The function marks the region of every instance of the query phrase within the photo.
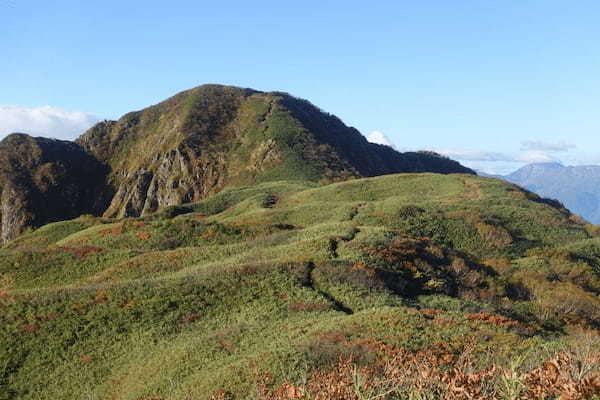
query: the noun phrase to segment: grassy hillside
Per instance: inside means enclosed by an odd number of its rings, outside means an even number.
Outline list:
[[[593,398],[600,388],[598,369],[600,350],[600,240],[595,227],[583,223],[555,204],[500,181],[468,175],[405,174],[355,180],[321,186],[311,183],[279,181],[224,191],[196,204],[171,207],[143,218],[113,219],[86,217],[45,226],[5,245],[0,251],[0,399],[303,399],[556,398]]]

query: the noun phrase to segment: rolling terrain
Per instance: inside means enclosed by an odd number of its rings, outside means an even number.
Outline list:
[[[424,174],[393,174],[325,184],[299,179],[274,181],[227,189],[196,202],[163,208],[154,213],[125,218],[117,213],[101,217],[90,215],[46,225],[6,243],[0,250],[0,399],[113,399],[117,400],[218,399],[486,399],[594,398],[600,389],[599,362],[600,356],[600,236],[597,227],[585,223],[561,206],[511,184],[467,174]]]

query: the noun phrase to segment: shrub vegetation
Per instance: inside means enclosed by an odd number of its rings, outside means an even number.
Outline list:
[[[467,175],[402,174],[323,185],[299,182],[270,182],[251,187],[226,190],[199,203],[168,208],[143,218],[111,219],[88,217],[48,225],[24,235],[0,248],[0,399],[314,399],[592,399],[600,391],[600,300],[600,240],[588,224],[571,217],[559,204],[543,201],[515,187],[496,180]]]

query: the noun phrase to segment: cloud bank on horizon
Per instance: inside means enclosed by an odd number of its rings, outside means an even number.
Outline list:
[[[578,148],[575,144],[568,142],[562,141],[558,143],[552,143],[541,141],[533,141],[529,140],[521,143],[521,150],[526,151],[533,151],[550,152],[554,153],[559,152],[565,152]]]
[[[55,107],[46,105],[35,108],[29,108],[14,106],[0,106],[0,140],[12,133],[26,133],[35,136],[40,136],[65,140],[73,140],[95,124],[99,119],[93,115],[85,112],[65,110]]]
[[[565,141],[555,142],[548,142],[540,140],[526,140],[521,142],[519,150],[511,153],[480,150],[471,148],[428,148],[424,150],[431,150],[458,161],[470,168],[492,174],[506,175],[528,164],[545,163],[560,163],[567,162],[574,165],[583,165],[600,164],[600,158],[580,153],[576,154],[568,153],[573,150],[577,150],[577,146],[573,143]],[[398,150],[391,139],[382,132],[375,130],[366,136],[369,142],[386,145]]]
[[[488,173],[497,174],[508,174],[523,166],[528,164],[545,163],[561,163],[564,161],[568,161],[573,164],[580,165],[588,163],[589,157],[581,156],[579,157],[566,155],[569,151],[577,149],[576,145],[572,143],[563,141],[556,143],[548,142],[537,140],[528,140],[522,142],[519,151],[514,153],[507,153],[493,152],[461,148],[443,149],[433,149],[433,150],[463,163],[470,168]]]
[[[489,162],[508,162],[531,163],[536,163],[559,162],[560,160],[551,153],[554,153],[541,150],[525,150],[515,154],[510,154],[478,150],[457,148],[441,149],[433,149],[433,150],[448,157],[464,161]]]

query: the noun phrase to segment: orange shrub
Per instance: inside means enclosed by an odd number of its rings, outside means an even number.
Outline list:
[[[92,254],[101,253],[104,249],[96,246],[84,245],[85,246],[73,247],[62,247],[63,250],[69,252],[74,256],[78,258],[84,258]]]
[[[468,314],[467,317],[470,321],[480,321],[485,323],[494,325],[500,327],[508,328],[515,327],[519,326],[519,322],[503,316],[494,314],[482,313],[475,313],[473,314]]]
[[[513,239],[510,233],[503,228],[499,226],[495,226],[484,222],[478,222],[474,225],[480,236],[488,247],[499,249],[503,249],[509,246],[513,243]]]
[[[200,314],[190,314],[188,315],[187,315],[182,319],[181,324],[186,325],[184,324],[188,324],[202,317],[201,316]]]
[[[39,330],[39,326],[35,324],[26,324],[19,328],[19,333],[24,334],[32,334],[38,331]]]

